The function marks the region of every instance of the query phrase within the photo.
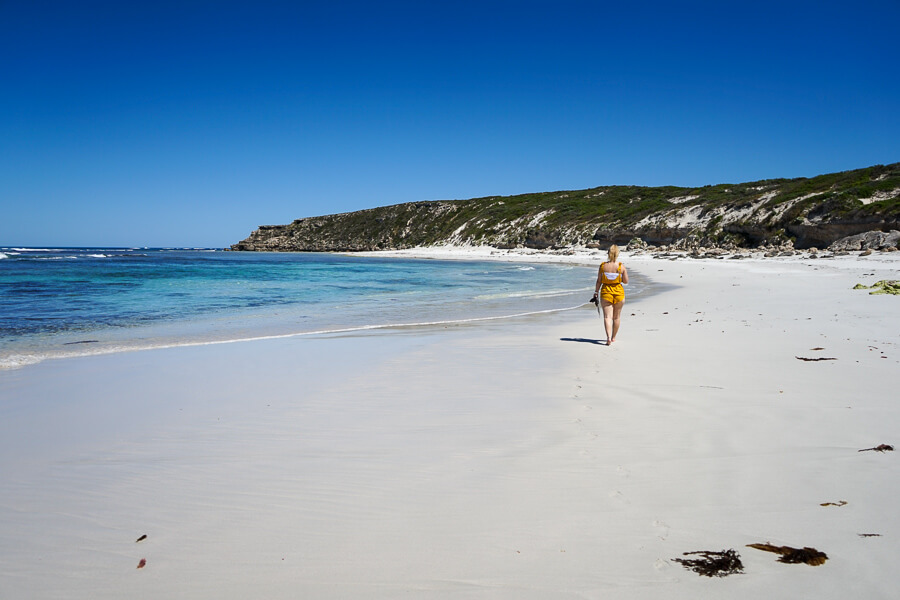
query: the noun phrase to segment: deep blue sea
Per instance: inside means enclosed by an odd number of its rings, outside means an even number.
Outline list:
[[[395,325],[459,322],[573,308],[584,304],[593,288],[594,268],[562,265],[406,259],[303,253],[240,253],[201,249],[95,248],[0,248],[0,369],[17,367],[50,358],[148,348],[383,327]]]

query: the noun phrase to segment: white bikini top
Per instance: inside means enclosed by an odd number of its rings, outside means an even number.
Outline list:
[[[611,273],[600,270],[604,277],[604,283],[610,285],[621,284],[621,277],[622,267],[621,263],[618,263],[616,271]]]

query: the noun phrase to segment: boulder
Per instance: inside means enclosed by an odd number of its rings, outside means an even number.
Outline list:
[[[875,250],[886,250],[892,247],[897,247],[900,240],[900,231],[894,230],[888,232],[876,231],[878,230],[845,237],[831,244],[828,248],[833,251],[852,251]]]

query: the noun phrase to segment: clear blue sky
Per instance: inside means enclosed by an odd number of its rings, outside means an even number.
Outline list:
[[[0,245],[224,246],[246,237],[258,224],[282,224],[297,218],[420,200],[452,199],[623,184],[689,186],[819,174],[900,161],[900,1],[841,2],[617,2],[460,0],[451,2],[366,2],[90,1],[0,0]]]

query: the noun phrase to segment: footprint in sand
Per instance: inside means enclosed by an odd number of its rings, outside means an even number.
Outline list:
[[[665,523],[659,520],[653,520],[652,525],[657,531],[657,536],[660,540],[665,541],[669,534],[669,526]]]
[[[623,477],[630,477],[630,470],[620,465],[621,466],[617,466],[616,470],[617,474],[618,474]]]
[[[623,495],[621,491],[616,490],[610,493],[609,496],[610,498],[619,502],[626,505],[630,505],[630,501]]]

